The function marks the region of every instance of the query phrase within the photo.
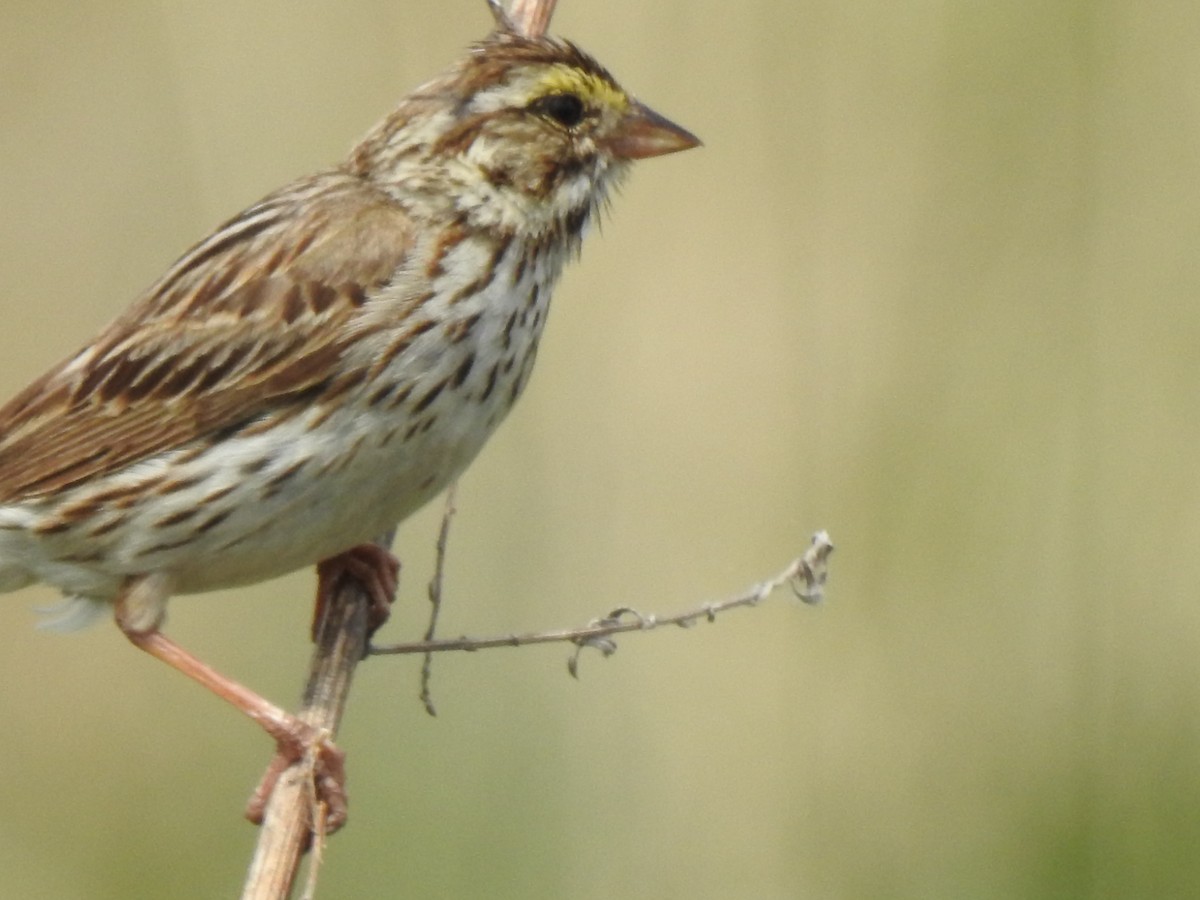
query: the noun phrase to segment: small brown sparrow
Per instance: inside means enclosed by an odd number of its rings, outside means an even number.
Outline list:
[[[192,656],[160,631],[169,596],[254,583],[319,562],[321,596],[342,571],[366,577],[382,619],[395,588],[395,559],[368,542],[433,498],[470,463],[520,394],[529,376],[554,285],[610,191],[633,161],[698,146],[698,139],[632,98],[599,63],[569,42],[521,35],[498,13],[498,28],[443,74],[408,95],[338,166],[286,185],[228,221],[187,252],[112,324],[0,409],[0,592],[42,581],[59,589],[80,609],[113,606],[117,625],[134,644],[203,684],[259,722],[291,761],[319,742],[324,770],[319,776],[334,828],[345,815],[340,752],[305,724]]]

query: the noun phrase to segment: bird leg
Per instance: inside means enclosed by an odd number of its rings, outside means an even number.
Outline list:
[[[340,586],[343,577],[349,576],[361,584],[371,599],[368,622],[368,638],[389,619],[391,606],[397,592],[400,562],[389,550],[375,543],[363,543],[317,564],[318,583],[312,628],[312,637],[315,642],[327,609]]]
[[[183,673],[241,711],[259,725],[277,744],[278,752],[265,778],[253,795],[246,816],[260,824],[263,807],[281,772],[312,750],[317,751],[314,777],[318,798],[326,803],[328,811],[327,828],[331,833],[345,821],[347,805],[344,783],[344,753],[331,742],[324,731],[302,721],[236,681],[221,674],[162,633],[160,628],[170,587],[165,575],[150,575],[130,580],[115,603],[116,624],[135,646]]]

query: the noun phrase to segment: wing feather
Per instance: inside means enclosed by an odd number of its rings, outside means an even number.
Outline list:
[[[297,182],[232,219],[184,255],[154,286],[82,351],[55,367],[0,409],[0,503],[31,499],[118,469],[244,423],[312,395],[336,377],[351,326],[377,289],[387,284],[412,248],[413,230],[405,213],[387,196],[355,176],[335,171]]]

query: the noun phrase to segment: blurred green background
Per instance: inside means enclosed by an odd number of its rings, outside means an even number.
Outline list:
[[[695,629],[624,638],[615,658],[584,657],[579,683],[566,677],[562,646],[441,657],[435,667],[436,721],[420,709],[415,659],[374,659],[361,670],[340,742],[350,756],[351,825],[331,843],[318,896],[463,898],[1107,898],[1200,896],[1200,399],[1200,56],[1200,7],[1190,3],[718,0],[563,1],[553,29],[587,46],[639,96],[704,138],[704,149],[642,165],[560,288],[529,393],[460,485],[443,632],[480,634],[579,624],[620,604],[662,613],[729,594],[780,569],[823,526],[838,544],[827,606],[814,611],[781,598]],[[8,0],[0,33],[0,388],[6,397],[83,342],[214,224],[286,181],[334,161],[407,90],[438,71],[490,26],[482,0],[279,0],[200,2]],[[256,834],[238,815],[272,748],[250,724],[127,644],[108,623],[66,638],[36,631],[32,609],[55,598],[34,589],[0,599],[0,896],[27,898],[204,898],[236,895]],[[299,698],[313,576],[301,573],[254,589],[173,602],[169,631],[205,658],[286,705]],[[402,610],[382,638],[400,639],[421,629],[438,509],[406,522],[397,545],[405,565]]]

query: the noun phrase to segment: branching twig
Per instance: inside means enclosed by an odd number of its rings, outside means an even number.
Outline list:
[[[554,642],[571,642],[577,648],[568,663],[569,672],[576,675],[579,652],[585,647],[593,647],[607,657],[617,648],[611,637],[619,633],[650,630],[663,625],[690,627],[702,620],[713,621],[719,613],[741,606],[755,606],[786,584],[791,584],[798,597],[806,603],[815,604],[821,601],[827,573],[827,562],[833,547],[826,532],[822,531],[815,534],[808,550],[777,575],[729,599],[704,604],[670,616],[644,615],[628,607],[622,607],[582,627],[484,638],[465,637],[373,646],[367,652],[372,655],[423,654],[456,650],[473,651],[498,647],[511,647]]]
[[[455,510],[451,493],[439,533],[436,568],[429,590],[434,611],[425,641],[368,647],[367,623],[370,600],[356,582],[347,579],[328,608],[317,641],[300,718],[334,735],[346,704],[354,667],[366,655],[425,653],[427,666],[432,652],[481,649],[567,641],[576,646],[567,666],[576,676],[579,656],[585,647],[597,649],[606,657],[616,651],[613,635],[671,625],[690,627],[701,620],[713,621],[718,614],[737,607],[757,605],[783,586],[788,584],[802,601],[812,604],[822,601],[829,554],[834,550],[826,532],[817,532],[806,552],[773,577],[725,600],[707,603],[670,616],[645,615],[625,606],[580,628],[483,638],[431,639],[440,605],[449,526]],[[258,847],[242,894],[243,900],[280,900],[289,894],[305,850],[315,840],[314,866],[318,864],[323,843],[323,809],[312,794],[315,758],[307,758],[292,766],[280,779],[267,807]],[[428,668],[424,669],[422,694],[429,711]],[[315,870],[311,870],[306,896],[315,890]],[[391,534],[379,539],[380,546],[390,546]]]

